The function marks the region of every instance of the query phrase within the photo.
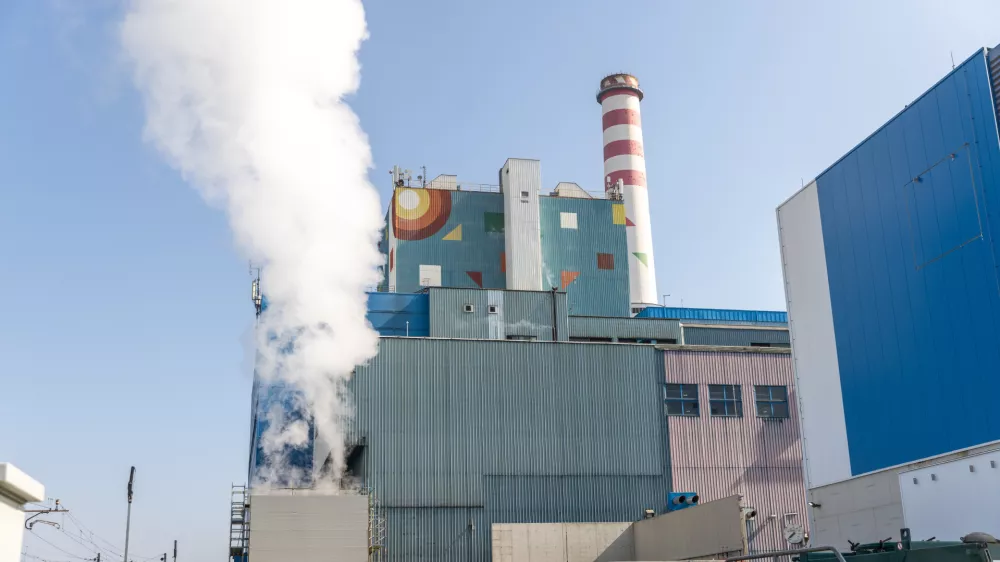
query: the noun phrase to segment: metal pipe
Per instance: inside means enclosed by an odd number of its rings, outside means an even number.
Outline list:
[[[135,467],[131,466],[130,475],[127,490],[127,497],[128,501],[126,531],[124,551],[123,562],[129,562],[128,556],[130,527],[130,520],[131,508],[133,497],[133,487],[135,472]]]
[[[557,308],[556,293],[556,289],[554,286],[551,293],[552,303],[552,337],[553,341],[558,341],[558,319]]]
[[[828,551],[833,552],[839,562],[846,562],[839,550],[831,546],[820,546],[808,548],[791,550],[769,552],[752,555],[739,556],[725,559],[725,562],[731,562],[769,558],[776,558],[782,556],[815,552]]]

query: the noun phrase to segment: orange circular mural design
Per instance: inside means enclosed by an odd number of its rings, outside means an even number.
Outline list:
[[[395,191],[393,206],[393,232],[396,238],[402,240],[420,240],[428,238],[439,231],[447,222],[449,218],[452,204],[450,192],[445,190],[417,188],[400,188]]]

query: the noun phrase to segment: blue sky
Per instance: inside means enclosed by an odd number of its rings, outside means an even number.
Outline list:
[[[676,305],[784,309],[774,211],[777,205],[947,72],[976,49],[1000,43],[1000,4],[984,0],[945,5],[932,1],[752,2],[517,2],[369,2],[370,39],[362,48],[362,87],[352,101],[372,144],[376,165],[371,176],[385,197],[391,165],[459,175],[464,181],[492,183],[506,157],[540,158],[545,187],[569,180],[599,191],[603,172],[600,110],[593,96],[602,75],[622,69],[637,74],[646,93],[642,112],[660,290]],[[124,488],[129,465],[138,466],[132,552],[157,556],[179,538],[183,560],[208,562],[225,556],[229,485],[245,479],[249,433],[250,368],[244,343],[252,324],[247,263],[234,249],[223,213],[208,206],[142,139],[143,112],[115,42],[123,5],[117,0],[0,0],[0,186],[0,292],[4,300],[0,337],[0,460],[12,461],[41,481],[90,529],[120,545],[124,529]],[[88,555],[84,545],[49,527],[37,533],[73,554]],[[30,553],[54,560],[73,559],[29,536]]]

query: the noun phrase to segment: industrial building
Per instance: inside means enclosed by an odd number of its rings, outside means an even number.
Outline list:
[[[378,533],[371,540],[372,553],[386,560],[490,560],[494,549],[522,524],[618,523],[619,533],[637,521],[672,511],[671,493],[699,494],[701,503],[737,497],[746,551],[759,552],[785,549],[806,541],[804,480],[787,316],[782,312],[658,307],[638,106],[642,93],[634,76],[613,75],[602,80],[600,94],[605,146],[605,194],[592,194],[566,181],[544,191],[538,160],[507,159],[494,186],[468,184],[446,175],[415,184],[397,167],[381,245],[386,257],[384,284],[368,295],[368,320],[381,337],[378,355],[355,370],[349,384],[356,412],[348,433],[346,474],[377,500]],[[255,383],[250,471],[251,487],[263,461],[258,445],[270,407],[285,402],[286,389]],[[255,540],[242,508],[247,504],[241,489],[234,506],[233,558],[243,560]],[[296,457],[304,470],[325,461],[308,448]]]
[[[900,528],[909,527],[915,538],[953,540],[973,530],[1000,534],[995,508],[1000,498],[1000,421],[990,401],[1000,392],[1000,286],[997,243],[1000,230],[994,211],[1000,207],[1000,143],[996,121],[1000,104],[1000,48],[977,51],[777,209],[782,260],[799,401],[814,542],[839,546],[898,536]]]

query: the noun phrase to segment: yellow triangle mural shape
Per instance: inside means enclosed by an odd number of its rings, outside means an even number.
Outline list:
[[[443,237],[443,240],[454,241],[462,241],[462,225],[460,224],[451,231]]]

